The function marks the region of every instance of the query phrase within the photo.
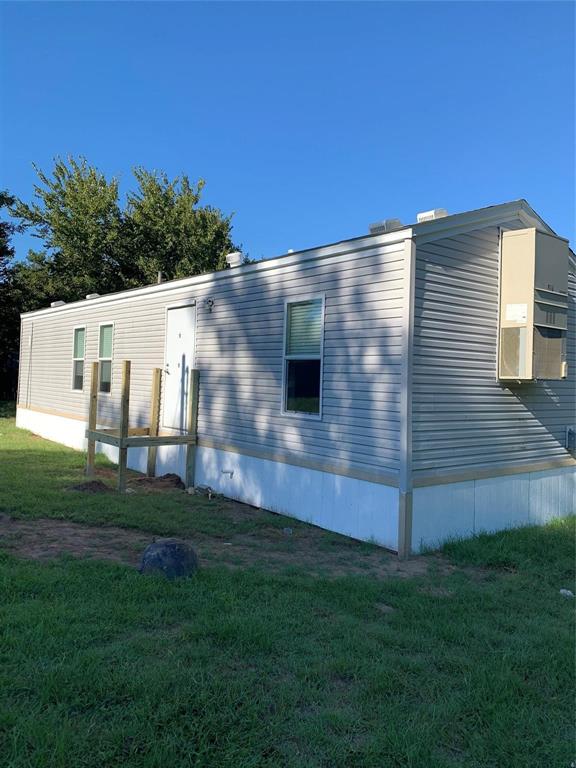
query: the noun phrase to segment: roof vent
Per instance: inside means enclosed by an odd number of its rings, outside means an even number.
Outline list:
[[[242,253],[238,251],[232,252],[226,255],[226,261],[229,267],[232,268],[241,265],[243,257]]]
[[[66,302],[62,300],[58,300],[50,303],[50,307],[53,308],[55,308],[64,305]]]
[[[87,294],[85,298],[88,300],[97,298],[101,295],[97,293],[89,293],[91,294]]]
[[[370,224],[369,228],[370,234],[382,234],[388,232],[394,231],[402,228],[402,223],[400,219],[396,218],[391,218],[381,221]]]
[[[417,223],[422,223],[434,220],[448,216],[447,210],[443,208],[438,208],[429,211],[421,212],[417,214]]]

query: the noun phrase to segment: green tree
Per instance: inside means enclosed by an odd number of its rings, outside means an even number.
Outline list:
[[[120,207],[118,180],[109,180],[83,158],[68,157],[67,161],[57,158],[51,175],[34,166],[38,176],[31,204],[16,200],[5,192],[0,199],[0,207],[8,207],[12,215],[21,220],[18,225],[2,221],[0,235],[0,333],[0,366],[6,364],[7,354],[17,355],[19,339],[19,312],[46,307],[52,300],[75,301],[90,293],[106,293],[156,282],[158,270],[168,279],[185,277],[226,267],[225,254],[238,249],[231,240],[231,218],[215,208],[199,205],[204,181],[191,184],[186,175],[170,181],[165,173],[136,168],[134,173],[138,189],[128,194],[126,208]],[[17,229],[29,229],[42,243],[41,249],[29,251],[26,259],[14,262],[10,236]]]
[[[55,299],[70,301],[79,299],[91,292],[110,292],[124,287],[126,269],[121,260],[124,253],[121,247],[122,215],[118,202],[118,183],[116,179],[109,181],[84,159],[69,158],[67,163],[58,158],[51,177],[35,166],[41,184],[34,186],[34,201],[30,204],[17,200],[12,213],[43,242],[43,250],[30,250],[27,259],[19,264],[16,271],[16,279],[23,292],[25,309],[38,308]]]
[[[13,234],[20,229],[13,221],[1,219],[0,224],[0,398],[9,397],[14,394],[15,379],[19,338],[19,306],[12,278],[13,274],[12,261],[14,257],[14,249],[11,242]],[[6,191],[0,190],[0,211],[8,210],[15,202],[15,198]]]
[[[84,159],[56,160],[51,176],[35,166],[40,183],[34,186],[34,201],[29,204],[18,200],[13,207],[13,214],[43,242],[42,250],[30,250],[26,259],[15,267],[15,279],[21,294],[22,308],[28,310],[47,305],[52,300],[75,301],[92,292],[106,293],[156,282],[158,270],[168,279],[190,276],[226,267],[225,254],[236,249],[231,237],[231,217],[212,207],[199,205],[204,180],[191,184],[186,175],[171,181],[164,172],[151,172],[141,168],[133,169],[138,188],[127,195],[127,204],[124,210],[120,207],[118,182],[115,178],[110,181]]]
[[[137,167],[134,172],[138,187],[136,191],[128,194],[128,203],[125,216],[125,247],[131,258],[131,263],[137,267],[137,280],[141,283],[152,283],[160,270],[166,279],[178,278],[226,268],[225,255],[236,248],[231,238],[231,217],[212,207],[198,205],[205,182],[201,180],[192,185],[186,175],[170,181],[165,173],[153,172]]]

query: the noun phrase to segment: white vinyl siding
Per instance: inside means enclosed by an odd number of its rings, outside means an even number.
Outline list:
[[[84,374],[85,346],[86,330],[84,326],[73,329],[73,358],[72,387],[74,391],[82,391],[84,387]]]
[[[568,457],[565,445],[565,427],[575,422],[576,384],[574,286],[574,263],[570,268],[568,336],[568,379],[517,384],[498,381],[496,375],[498,319],[499,249],[499,228],[490,227],[417,246],[414,355],[413,370],[413,465],[415,480],[482,469],[501,469]],[[522,228],[524,224],[510,220],[503,228]]]
[[[99,359],[99,324],[114,323],[112,380],[120,380],[122,360],[131,360],[130,426],[145,426],[149,421],[152,369],[164,367],[166,306],[197,300],[196,366],[200,371],[198,430],[200,444],[234,446],[240,451],[266,452],[290,459],[316,462],[378,478],[393,478],[398,468],[400,371],[402,334],[403,244],[383,245],[368,237],[356,252],[337,253],[321,259],[286,264],[278,263],[263,272],[242,268],[227,271],[225,279],[199,278],[195,285],[165,284],[147,294],[124,293],[104,304],[85,302],[23,319],[23,353],[20,387],[22,406],[44,408],[82,417],[88,412],[89,396],[86,386],[82,398],[68,396],[59,377],[58,361],[69,359],[69,339],[73,326],[86,323],[86,363]],[[282,412],[285,304],[321,294],[325,299],[322,398],[322,419],[297,418]],[[99,398],[98,422],[117,427],[120,392],[114,387],[112,395]],[[33,325],[32,351],[28,348]],[[206,299],[214,300],[211,312]]]

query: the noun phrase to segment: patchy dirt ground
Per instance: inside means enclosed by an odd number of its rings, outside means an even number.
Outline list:
[[[394,554],[376,547],[362,546],[342,537],[342,544],[330,534],[330,546],[321,540],[328,534],[312,526],[301,526],[297,529],[265,528],[255,533],[232,535],[229,540],[200,534],[186,540],[194,547],[204,567],[223,565],[232,568],[257,568],[276,572],[293,566],[312,574],[334,576],[349,574],[361,574],[382,577],[409,577],[426,574],[431,569],[446,574],[456,569],[439,555],[427,555],[400,562]],[[51,559],[66,554],[74,556],[110,560],[134,566],[138,564],[142,551],[155,537],[151,534],[135,530],[116,527],[93,526],[55,519],[23,520],[0,514],[0,547],[26,558],[39,559]],[[255,510],[242,504],[229,502],[239,515],[256,514]]]

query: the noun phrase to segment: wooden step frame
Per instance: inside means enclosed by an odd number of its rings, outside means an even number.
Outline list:
[[[148,477],[154,477],[157,451],[158,446],[173,445],[186,445],[186,472],[185,483],[187,488],[194,486],[199,390],[199,370],[191,369],[189,375],[189,389],[186,433],[182,434],[161,433],[159,428],[161,397],[162,370],[156,367],[152,372],[152,382],[150,416],[150,424],[146,427],[129,427],[130,382],[131,378],[131,360],[123,360],[122,365],[122,374],[120,412],[120,424],[117,428],[97,429],[98,409],[99,362],[92,363],[88,427],[85,434],[88,441],[86,471],[87,476],[93,476],[95,472],[96,442],[112,445],[119,449],[117,487],[119,492],[125,492],[127,475],[127,453],[129,448],[148,448],[147,473]]]

